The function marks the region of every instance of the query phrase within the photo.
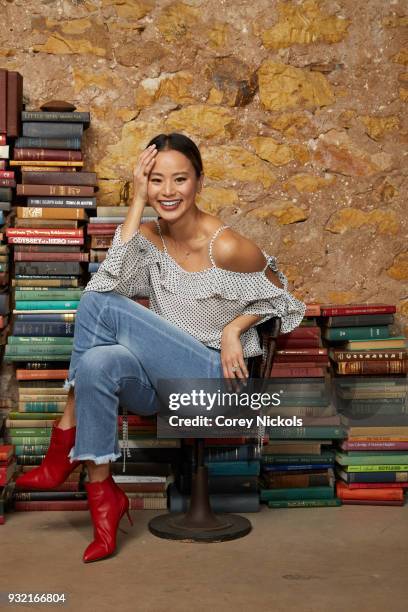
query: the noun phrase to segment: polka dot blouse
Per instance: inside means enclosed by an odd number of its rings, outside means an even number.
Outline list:
[[[212,267],[196,272],[187,272],[169,255],[157,222],[159,233],[162,239],[163,249],[159,248],[137,231],[125,244],[121,240],[121,225],[116,231],[106,258],[86,287],[85,291],[114,291],[128,297],[148,297],[153,311],[199,340],[206,346],[220,350],[222,331],[227,324],[240,315],[257,315],[262,317],[259,323],[276,316],[281,318],[281,333],[287,333],[299,325],[305,313],[305,304],[293,297],[287,290],[288,282],[285,276],[278,271],[276,258],[264,253],[267,262],[264,271],[245,273],[217,268],[212,253],[213,241],[226,226],[220,227],[210,241],[209,254]],[[262,353],[256,330],[252,327],[241,335],[244,357],[251,357]],[[279,288],[266,278],[265,272],[268,267],[277,274],[284,288]]]

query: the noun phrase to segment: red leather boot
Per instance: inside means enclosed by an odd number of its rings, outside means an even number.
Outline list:
[[[116,548],[116,535],[119,523],[123,515],[126,513],[131,524],[133,524],[129,514],[129,500],[126,495],[114,482],[112,476],[108,476],[104,481],[85,483],[88,496],[88,503],[94,528],[94,541],[88,545],[83,556],[83,561],[86,563],[100,560],[113,554]]]
[[[68,455],[75,442],[76,427],[64,430],[59,428],[58,422],[53,425],[51,436],[50,443],[46,456],[41,465],[34,469],[21,475],[16,481],[16,487],[20,489],[39,490],[48,490],[56,488],[64,482],[68,476],[81,462],[77,461],[71,462]]]

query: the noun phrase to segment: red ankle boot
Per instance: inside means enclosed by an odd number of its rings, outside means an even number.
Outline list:
[[[94,540],[86,549],[83,556],[83,561],[87,563],[103,559],[113,554],[116,547],[116,535],[119,523],[123,515],[127,514],[130,524],[133,524],[129,514],[129,500],[124,492],[116,485],[111,475],[103,481],[99,482],[85,483],[88,496],[88,503],[94,528]]]
[[[50,445],[45,458],[40,466],[32,470],[21,475],[16,481],[16,488],[34,490],[47,490],[56,488],[64,482],[68,476],[81,462],[77,461],[71,462],[68,455],[75,442],[76,427],[65,430],[58,428],[58,422],[53,425],[51,436]]]

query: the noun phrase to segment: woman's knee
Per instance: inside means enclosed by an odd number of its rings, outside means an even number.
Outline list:
[[[124,346],[115,345],[105,345],[93,347],[89,349],[83,354],[78,363],[75,374],[76,384],[83,384],[92,385],[101,382],[105,384],[111,383],[117,387],[122,376],[137,375],[141,366],[135,357],[134,358]]]

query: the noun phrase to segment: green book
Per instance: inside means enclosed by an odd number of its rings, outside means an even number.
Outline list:
[[[63,412],[66,404],[66,400],[62,402],[24,402],[22,406],[20,406],[20,411],[30,413],[49,412]],[[38,416],[34,418],[39,418]]]
[[[16,448],[22,445],[48,445],[50,441],[50,436],[30,436],[26,437],[20,436],[16,437],[12,436],[10,438],[10,443],[16,446]]]
[[[0,272],[4,272],[8,271],[9,267],[9,264],[7,263],[0,262]]]
[[[16,301],[15,308],[17,310],[62,310],[66,309],[69,310],[73,309],[77,309],[79,304],[79,300],[75,300],[63,301],[64,300],[52,301],[39,300],[37,301]]]
[[[53,344],[40,343],[33,346],[25,344],[20,345],[16,344],[7,345],[5,351],[5,356],[36,355],[57,355],[70,356],[72,349],[72,341],[71,343]]]
[[[316,438],[343,439],[347,438],[347,431],[341,427],[335,426],[312,426],[308,427],[285,427],[267,428],[267,433],[270,439],[312,439]]]
[[[344,467],[345,472],[403,472],[408,471],[408,464],[379,464],[375,465],[349,465]]]
[[[354,455],[351,456],[344,453],[336,453],[336,462],[345,466],[349,465],[358,466],[380,465],[408,463],[408,454],[405,452],[398,453],[390,452],[386,452],[382,454],[376,454],[368,453],[362,456]]]
[[[315,499],[330,499],[334,498],[334,487],[324,486],[310,487],[281,488],[273,489],[261,489],[260,496],[261,501],[268,502],[274,500],[292,500]]]
[[[50,438],[51,434],[51,428],[45,428],[35,427],[31,428],[27,427],[23,427],[19,428],[12,427],[8,429],[8,434],[13,438],[17,438],[17,441],[21,437],[38,436]]]
[[[58,290],[53,288],[53,290],[46,291],[42,290],[30,290],[30,291],[19,289],[15,290],[15,300],[21,300],[25,301],[28,299],[38,301],[61,300],[79,300],[83,294],[82,290],[76,289],[62,289]]]
[[[268,501],[268,508],[291,508],[314,507],[337,507],[342,505],[342,499],[335,498],[331,499],[290,500],[274,500]]]
[[[23,355],[10,355],[5,352],[4,359],[7,362],[32,361],[54,361],[69,362],[71,355],[71,351],[67,352],[63,355],[59,354],[50,354],[48,351],[44,354],[40,354],[37,352],[29,354],[25,351]]]
[[[327,328],[324,332],[324,338],[328,340],[355,340],[378,339],[384,339],[389,337],[389,326],[372,326],[374,327],[365,326],[363,327],[357,327]]]
[[[12,411],[6,416],[10,420],[30,420],[35,419],[44,420],[52,420],[60,418],[60,412],[48,413],[36,413],[34,417],[32,414],[16,411]]]
[[[43,445],[19,445],[15,446],[15,454],[17,457],[23,455],[43,455],[47,453],[49,444]]]
[[[47,345],[73,345],[73,337],[49,337],[41,336],[39,337],[9,336],[7,340],[8,345],[40,345],[44,344]]]

